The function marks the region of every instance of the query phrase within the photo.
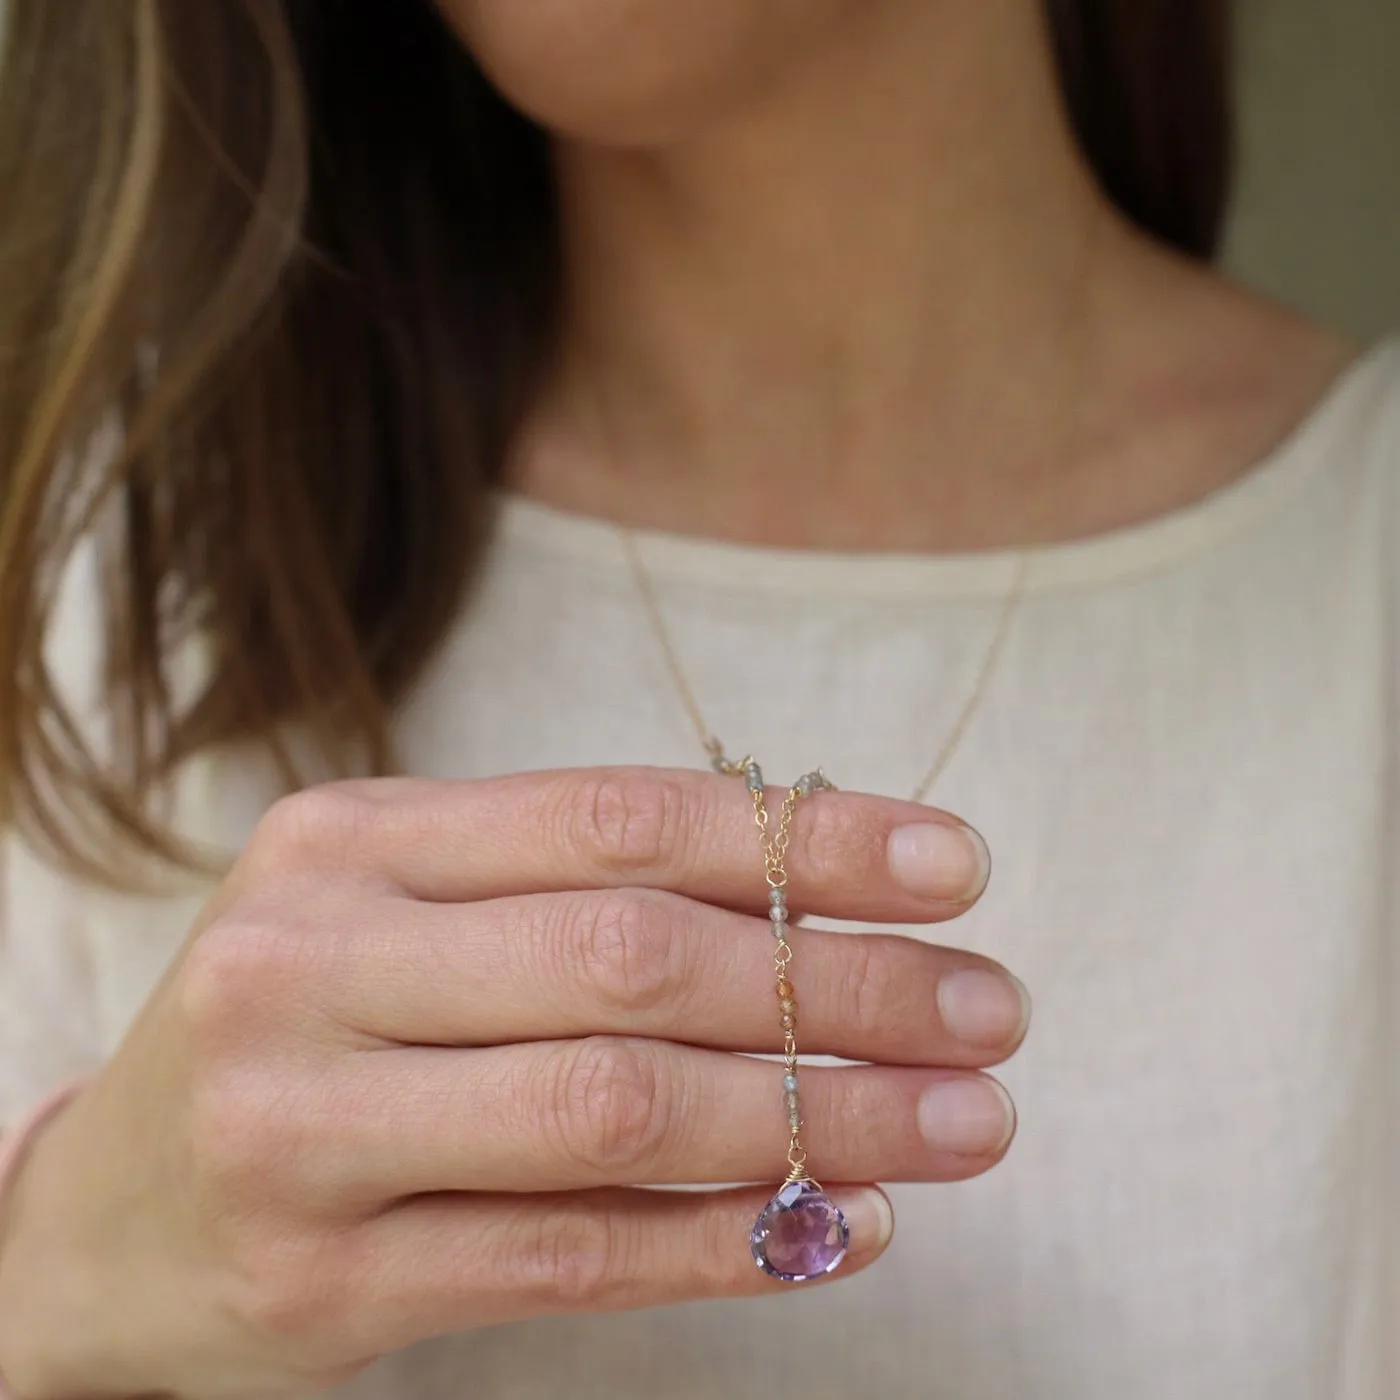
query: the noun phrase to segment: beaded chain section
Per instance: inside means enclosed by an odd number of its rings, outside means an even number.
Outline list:
[[[751,1253],[760,1270],[783,1282],[803,1282],[837,1269],[848,1249],[849,1233],[844,1216],[807,1172],[807,1155],[803,1140],[797,1045],[797,1001],[790,971],[794,951],[789,940],[788,877],[785,864],[793,817],[799,801],[834,786],[819,769],[802,777],[786,791],[775,826],[770,819],[761,770],[751,755],[735,763],[725,756],[723,745],[708,727],[663,616],[658,597],[631,530],[620,526],[617,532],[638,593],[668,673],[697,738],[716,772],[744,779],[752,798],[768,882],[778,1000],[783,1040],[783,1088],[787,1110],[789,1177],[756,1221],[750,1236]],[[1025,592],[1032,554],[1022,551],[971,687],[910,801],[921,802],[951,762],[989,686]]]
[[[773,957],[782,1041],[783,1092],[787,1111],[789,1177],[755,1222],[750,1238],[751,1251],[758,1268],[781,1282],[802,1282],[831,1272],[842,1262],[850,1242],[845,1217],[807,1171],[807,1154],[803,1139],[797,1038],[797,999],[789,972],[795,954],[790,939],[786,860],[793,818],[799,801],[821,791],[835,788],[820,769],[801,777],[785,793],[775,824],[770,816],[761,769],[751,755],[736,763],[725,758],[717,742],[710,740],[712,765],[720,772],[743,778],[750,794],[759,835],[769,896],[769,915],[774,941]]]

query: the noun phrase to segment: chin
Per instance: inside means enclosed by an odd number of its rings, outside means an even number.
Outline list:
[[[856,0],[434,0],[446,23],[458,34],[503,96],[525,114],[561,137],[620,146],[642,147],[670,143],[697,134],[757,98],[817,30],[828,28],[833,11]]]

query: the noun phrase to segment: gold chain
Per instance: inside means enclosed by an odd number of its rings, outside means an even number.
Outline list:
[[[774,826],[767,806],[761,772],[751,755],[735,762],[727,757],[722,741],[709,729],[672,639],[653,584],[632,531],[620,526],[619,533],[633,578],[675,690],[712,767],[721,773],[744,778],[750,791],[770,895],[770,913],[775,941],[773,961],[783,1040],[782,1054],[789,1130],[788,1150],[789,1182],[809,1181],[798,1083],[797,1000],[789,972],[794,954],[789,938],[786,859],[796,807],[801,798],[834,786],[820,769],[803,777],[786,791]],[[1011,586],[1003,601],[997,623],[970,690],[929,767],[910,798],[920,803],[946,768],[965,735],[993,676],[1024,593],[1030,558],[1029,550],[1021,552]]]
[[[988,689],[1011,631],[1011,625],[1023,599],[1031,558],[1029,549],[1020,553],[1012,583],[1005,597],[990,641],[964,701],[929,767],[911,794],[911,802],[921,803],[944,772],[958,749]]]
[[[775,942],[773,959],[783,1041],[783,1058],[789,1129],[788,1149],[789,1181],[808,1181],[807,1156],[801,1133],[803,1123],[798,1088],[797,1006],[795,989],[787,974],[794,955],[788,938],[787,873],[785,863],[795,810],[799,799],[819,789],[832,787],[819,770],[804,777],[786,791],[774,829],[771,824],[761,774],[753,758],[747,758],[734,766],[745,779],[750,790],[770,894],[770,914]]]
[[[762,791],[753,792],[755,819],[760,829],[768,880],[771,888],[783,890],[787,883],[784,858],[790,835],[790,827],[797,800],[796,789],[790,789],[783,802],[776,833],[770,837],[768,830],[768,813]],[[784,1043],[783,1056],[786,1074],[795,1078],[798,1068],[795,989],[786,974],[794,953],[787,939],[785,926],[779,926],[774,953],[774,965]],[[794,1178],[805,1176],[806,1153],[801,1141],[801,1116],[790,1122],[788,1160]]]
[[[982,703],[1010,635],[1014,619],[1023,600],[1031,561],[1030,549],[1020,552],[1013,578],[1003,601],[992,636],[975,674],[972,685],[926,771],[914,789],[909,800],[921,803],[950,764]],[[643,562],[635,533],[624,525],[616,528],[638,593],[671,680],[701,747],[718,770],[733,773],[741,771],[742,765],[731,764],[724,758],[725,748],[707,724],[673,642],[650,575]]]

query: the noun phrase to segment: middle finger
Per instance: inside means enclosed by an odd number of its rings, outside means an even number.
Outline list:
[[[330,1012],[353,1030],[396,1043],[477,1046],[604,1034],[658,1037],[721,1049],[762,1052],[782,1046],[770,922],[659,891],[625,890],[527,896],[459,906],[401,901],[365,910],[366,930],[345,929],[340,955],[351,960],[348,976],[336,977],[337,999]],[[803,1051],[894,1064],[984,1067],[1005,1060],[1024,1036],[1030,1007],[1023,986],[999,965],[982,956],[892,935],[838,933],[796,927],[788,934],[795,952],[789,971]]]

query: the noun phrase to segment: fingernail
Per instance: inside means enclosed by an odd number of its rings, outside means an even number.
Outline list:
[[[896,880],[910,893],[920,897],[955,902],[970,902],[985,888],[990,870],[990,858],[985,841],[971,828],[961,824],[923,823],[898,827],[890,834],[887,851],[889,866]]]
[[[1005,1089],[993,1079],[983,1077],[940,1081],[929,1086],[920,1098],[917,1111],[918,1127],[929,1147],[936,1151],[969,1156],[995,1155],[1007,1146],[1015,1127],[1014,1107]]]
[[[943,977],[937,988],[938,1007],[945,1027],[956,1038],[971,1045],[994,1049],[1018,1043],[1024,1035],[1030,1018],[1030,998],[1024,985],[1009,973],[982,968],[964,968]]]
[[[852,1247],[863,1252],[882,1250],[891,1240],[894,1228],[894,1218],[892,1206],[882,1191],[872,1187],[844,1187],[831,1192],[831,1198],[844,1215],[850,1231]]]

